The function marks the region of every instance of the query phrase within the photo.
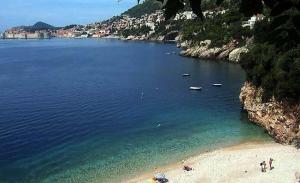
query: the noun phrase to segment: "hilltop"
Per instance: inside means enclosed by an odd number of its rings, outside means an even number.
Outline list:
[[[40,30],[56,30],[60,28],[61,27],[56,27],[46,23],[39,21],[41,22],[38,22],[31,26],[20,26],[12,28],[14,29],[22,29],[28,32],[34,32]]]
[[[159,2],[155,0],[145,0],[144,2],[133,7],[124,12],[122,15],[127,15],[131,17],[136,17],[138,18],[146,14],[150,14],[155,12],[157,10],[161,10],[162,6],[163,5]]]

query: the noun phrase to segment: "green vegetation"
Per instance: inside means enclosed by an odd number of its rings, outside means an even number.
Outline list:
[[[271,21],[266,20],[256,24],[254,31],[254,44],[249,53],[243,56],[242,61],[242,66],[245,70],[247,75],[247,80],[251,82],[255,85],[264,89],[264,93],[263,97],[264,101],[268,101],[273,95],[278,101],[287,100],[291,102],[299,102],[300,98],[300,47],[299,43],[300,37],[299,29],[300,17],[300,12],[296,8],[290,7],[280,12],[274,17],[270,17]]]
[[[155,34],[158,35],[164,35],[172,31],[180,31],[183,36],[182,39],[185,40],[192,40],[194,44],[198,44],[201,41],[208,40],[206,39],[212,40],[212,46],[220,47],[229,42],[233,40],[237,40],[240,45],[244,46],[247,38],[253,35],[252,31],[248,28],[241,27],[242,22],[245,18],[240,12],[237,4],[231,3],[234,1],[228,1],[217,8],[215,4],[211,1],[204,1],[203,6],[205,9],[214,8],[213,10],[216,11],[222,10],[229,6],[231,7],[223,14],[215,14],[208,16],[202,21],[201,19],[187,20],[181,20],[173,21],[175,20],[170,20],[161,24],[156,27]]]
[[[133,36],[139,36],[146,35],[151,31],[150,27],[146,26],[142,26],[142,27],[128,29],[124,29],[120,34],[124,37]]]
[[[151,36],[154,36],[152,37],[165,35],[173,31],[177,31],[180,30],[183,23],[183,21],[181,20],[173,21],[175,20],[170,20],[166,22],[163,22],[159,24],[155,27],[155,31],[154,35]]]
[[[69,25],[68,25],[63,28],[65,30],[71,29],[78,26],[79,25],[73,24]]]
[[[298,0],[235,0],[239,7],[240,12],[249,17],[255,14],[262,13],[268,16],[265,21],[256,24],[254,31],[254,43],[247,54],[242,57],[242,66],[245,70],[247,75],[247,80],[251,82],[258,87],[262,87],[264,91],[263,97],[264,101],[268,101],[273,95],[278,101],[300,102],[300,13],[300,1]],[[240,38],[238,34],[241,30],[234,28],[234,22],[238,22],[237,18],[242,19],[233,13],[233,17],[228,18],[234,20],[228,24],[228,22],[223,26],[217,26],[219,22],[218,18],[200,23],[188,23],[184,25],[184,35],[185,39],[205,39],[214,38],[225,41],[232,38]],[[177,12],[185,8],[185,4],[180,0],[166,0],[164,5],[166,17],[169,18],[176,15]],[[194,13],[203,19],[203,4],[201,0],[197,1],[193,0],[186,0],[190,2],[190,6]],[[216,6],[227,1],[224,0],[216,0]],[[157,1],[164,2],[162,0]]]
[[[215,14],[210,17],[205,18],[205,22],[198,19],[185,21],[183,24],[181,31],[183,35],[183,40],[192,40],[195,42],[199,42],[207,39],[212,40],[212,46],[220,47],[225,44],[226,44],[232,40],[237,40],[241,45],[245,45],[245,41],[247,37],[252,37],[252,31],[248,28],[243,28],[241,25],[244,17],[239,11],[237,6],[233,6],[232,8],[227,11],[223,14]]]
[[[145,0],[144,2],[130,9],[123,13],[124,14],[128,15],[132,17],[138,17],[138,18],[145,14],[150,14],[156,11],[156,10],[160,10],[162,8],[162,4],[155,0]]]
[[[53,26],[43,22],[39,22],[35,23],[32,27],[32,29],[41,30],[49,30],[47,29],[52,30],[58,29],[57,28]]]
[[[56,30],[60,28],[61,27],[55,27],[46,23],[42,22],[38,22],[36,23],[32,26],[24,26],[16,27],[14,28],[23,29],[28,32],[34,32],[40,30]]]
[[[300,46],[296,47],[286,52],[278,52],[274,45],[263,43],[265,44],[255,44],[252,48],[250,52],[243,57],[242,62],[242,66],[245,70],[247,74],[247,80],[252,82],[255,86],[260,86],[264,89],[263,98],[264,101],[268,101],[272,96],[279,100],[288,100],[292,99],[295,101],[299,101],[300,85],[299,79],[300,77]]]

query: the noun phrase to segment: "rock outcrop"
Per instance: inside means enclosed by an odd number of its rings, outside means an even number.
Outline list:
[[[230,52],[229,55],[229,61],[232,62],[238,63],[240,60],[241,56],[243,53],[247,53],[249,50],[245,47],[240,47],[242,48],[237,48]]]
[[[168,33],[164,36],[164,41],[175,41],[176,39],[179,34],[179,32],[177,31],[172,31]]]
[[[226,60],[233,63],[239,63],[241,54],[244,53],[248,52],[248,49],[245,47],[237,48],[235,47],[239,44],[235,41],[232,41],[227,44],[222,46],[223,47],[212,47],[211,45],[211,41],[209,40],[204,40],[206,41],[201,41],[199,45],[195,46],[191,46],[192,44],[191,42],[185,41],[177,45],[177,46],[182,48],[183,49],[180,53],[180,55],[188,57],[191,57],[205,59],[222,60]]]
[[[286,102],[277,102],[274,98],[267,102],[266,103],[262,102],[262,94],[263,90],[261,88],[257,88],[249,83],[247,81],[241,90],[240,96],[240,100],[242,104],[244,109],[248,112],[248,116],[250,120],[263,127],[267,130],[267,131],[277,142],[289,144],[296,143],[299,145],[300,135],[300,130],[299,132],[300,124],[300,104],[290,104]]]

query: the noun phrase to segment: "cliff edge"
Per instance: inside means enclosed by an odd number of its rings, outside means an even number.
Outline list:
[[[249,119],[253,122],[265,128],[270,135],[278,142],[286,144],[300,144],[300,104],[290,104],[286,102],[279,102],[273,99],[268,102],[264,103],[262,100],[262,92],[263,92],[261,88],[257,88],[247,81],[241,89],[240,100],[243,106],[243,109],[247,111]]]

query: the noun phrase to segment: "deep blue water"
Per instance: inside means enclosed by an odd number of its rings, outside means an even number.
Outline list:
[[[165,54],[169,52],[179,52],[175,45],[138,42],[125,42],[114,40],[52,40],[21,41],[17,40],[0,40],[0,183],[26,183],[103,182],[108,181],[115,182],[169,163],[175,162],[181,159],[199,152],[253,140],[263,141],[269,139],[263,130],[248,121],[246,115],[242,113],[238,97],[245,75],[239,65],[210,61],[202,61],[181,57],[176,54]],[[199,92],[187,90],[192,85],[202,86],[203,90]],[[223,87],[212,87],[211,83],[223,83]],[[181,73],[190,73],[192,77],[182,78]]]

